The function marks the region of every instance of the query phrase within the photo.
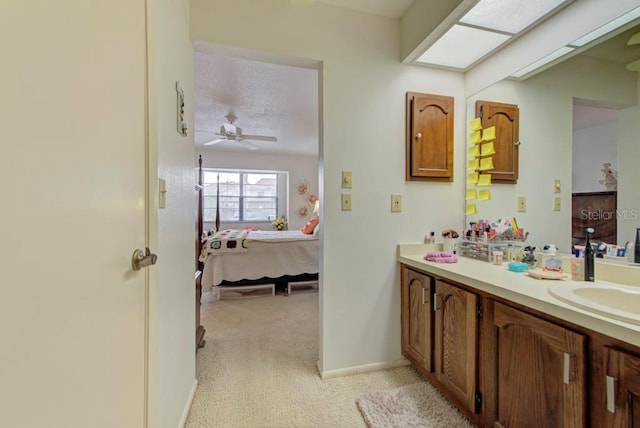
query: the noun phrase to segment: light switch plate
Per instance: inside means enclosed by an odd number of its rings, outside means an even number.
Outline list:
[[[351,193],[342,193],[341,196],[341,203],[342,211],[351,211],[352,207]]]
[[[522,196],[519,196],[517,199],[517,212],[523,213],[526,212],[526,197]]]
[[[391,212],[401,212],[402,210],[402,196],[399,194],[392,194],[391,197]]]
[[[158,183],[158,193],[159,191],[158,198],[159,196],[158,202],[159,208],[162,209],[166,208],[166,182],[163,178],[159,178]]]
[[[561,209],[561,198],[559,197],[555,197],[554,200],[554,211],[560,211]]]
[[[560,179],[555,179],[553,183],[554,191],[554,193],[560,193],[561,191],[561,183]]]
[[[342,171],[342,188],[352,188],[352,175],[351,171]]]

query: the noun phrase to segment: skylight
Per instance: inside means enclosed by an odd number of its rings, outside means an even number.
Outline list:
[[[468,67],[476,61],[495,49],[508,40],[510,36],[460,25],[455,25],[439,39],[422,55],[416,60],[419,62],[435,64],[450,67],[463,69]]]
[[[593,42],[606,36],[611,37],[630,25],[629,23],[640,18],[640,7],[638,7],[599,27],[585,35],[539,60],[510,75],[510,77],[518,79],[522,78],[526,78],[534,72],[539,72],[546,68],[545,65],[557,60],[571,53],[578,53],[583,51],[589,47]]]
[[[500,31],[512,34],[517,34],[529,27],[554,9],[562,4],[566,0],[531,0],[525,1],[503,0],[482,0],[460,19],[461,23],[472,25],[484,28],[489,30]]]
[[[463,70],[468,69],[476,63],[529,29],[549,15],[574,0],[481,0],[460,18],[444,33],[418,58],[415,62]]]

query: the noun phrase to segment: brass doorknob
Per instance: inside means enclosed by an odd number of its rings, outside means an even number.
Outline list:
[[[156,264],[157,260],[157,255],[150,252],[150,248],[146,247],[145,251],[138,249],[135,250],[132,256],[132,269],[137,271],[145,267]]]

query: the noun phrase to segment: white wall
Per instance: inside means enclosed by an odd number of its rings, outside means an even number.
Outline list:
[[[618,207],[618,242],[623,244],[629,240],[635,240],[636,228],[640,227],[640,194],[638,187],[640,180],[640,169],[638,164],[640,160],[640,145],[638,139],[640,132],[640,106],[636,105],[621,111],[619,123],[618,164],[619,168],[617,201]],[[638,92],[640,100],[640,73],[638,73]]]
[[[520,225],[531,232],[529,242],[537,246],[554,242],[562,253],[571,249],[571,217],[573,106],[574,98],[591,101],[595,104],[618,106],[637,104],[636,91],[637,79],[618,64],[575,57],[556,67],[522,82],[507,80],[498,83],[470,97],[467,106],[468,116],[474,115],[474,102],[478,99],[517,104],[520,109],[520,165],[519,179],[516,185],[492,185],[492,201],[478,203],[479,217],[492,219],[507,216],[516,216]],[[527,213],[517,213],[516,198],[524,195],[527,199]],[[561,194],[553,193],[553,179],[561,179]],[[561,211],[553,211],[553,199],[557,196],[561,197]],[[603,162],[598,158],[594,163],[599,171]],[[630,137],[637,126],[628,124],[634,128],[624,132]],[[635,110],[629,109],[629,115]]]
[[[617,160],[618,156],[617,150],[619,125],[617,121],[592,126],[573,131],[572,189],[573,193],[592,192],[600,192],[608,190],[598,181],[603,179],[603,163],[610,163],[613,170],[618,170]]]
[[[493,184],[491,188],[492,201],[477,201],[478,214],[467,219],[469,221],[480,219],[494,220],[505,217],[516,217],[519,226],[530,232],[527,242],[537,247],[553,243],[562,251],[570,251],[571,202],[571,166],[572,110],[572,98],[566,94],[560,94],[551,88],[545,88],[525,82],[503,81],[481,92],[468,101],[468,113],[470,117],[474,114],[475,101],[479,99],[518,105],[520,122],[519,136],[521,144],[519,148],[519,178],[517,184]],[[517,213],[517,199],[520,195],[526,197],[527,213]],[[556,195],[562,198],[562,208],[560,212],[553,211],[553,199]],[[553,179],[561,179],[562,191],[559,195],[553,193]]]
[[[399,62],[399,21],[316,3],[294,7],[287,1],[191,0],[192,39],[247,48],[296,57],[322,60],[323,117],[320,161],[323,165],[323,177],[320,182],[323,226],[321,265],[321,320],[320,369],[326,374],[335,370],[375,363],[385,363],[400,359],[400,324],[399,273],[395,253],[397,243],[420,242],[427,231],[453,227],[459,229],[462,224],[465,122],[463,77],[457,73],[404,65]],[[455,97],[455,181],[451,183],[405,182],[405,95],[407,91],[449,95]],[[344,169],[353,172],[352,212],[340,211],[341,173]],[[403,213],[390,213],[390,196],[393,192],[403,194]]]
[[[241,152],[223,151],[205,148],[198,150],[197,154],[202,154],[204,168],[253,169],[263,170],[285,171],[289,172],[289,187],[287,191],[289,206],[285,208],[290,230],[301,229],[311,217],[313,208],[305,199],[311,194],[318,195],[318,157],[309,155],[296,155],[292,154],[286,155],[273,155],[247,151]],[[271,229],[271,223],[243,223],[243,226],[253,225],[264,230]],[[299,195],[297,189],[300,183],[308,183],[308,191],[306,195]],[[310,209],[307,216],[303,217],[298,214],[298,209],[304,206]],[[226,226],[223,221],[220,228],[235,227],[232,223]],[[213,227],[212,223],[205,223],[205,230]],[[314,121],[317,118],[309,118]]]
[[[177,133],[176,81],[180,81],[185,92],[186,117],[190,132],[193,128],[193,52],[189,37],[189,0],[173,0],[157,2],[157,62],[154,66],[156,80],[155,85],[157,101],[158,176],[166,181],[166,209],[158,209],[158,259],[157,270],[158,284],[154,295],[156,304],[155,311],[156,335],[152,338],[156,345],[157,368],[153,375],[157,376],[155,394],[157,402],[151,408],[150,420],[158,427],[178,427],[188,406],[191,392],[195,385],[195,287],[194,283],[195,261],[195,198],[193,166],[194,144],[192,134],[187,138]]]

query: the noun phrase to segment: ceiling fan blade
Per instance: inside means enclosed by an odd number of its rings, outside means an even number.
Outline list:
[[[221,142],[228,141],[226,138],[221,138],[219,139],[218,139],[203,143],[203,145],[207,146],[209,145],[213,145],[217,144]]]
[[[250,150],[258,150],[259,148],[258,146],[248,141],[244,140],[242,140],[242,144],[243,143],[248,146],[246,147]]]
[[[262,141],[277,142],[277,138],[272,136],[249,135],[244,134],[242,134],[242,138],[245,139],[255,140],[258,141]]]
[[[634,35],[628,40],[627,45],[631,45],[640,44],[640,32]]]
[[[640,71],[640,59],[638,59],[626,65],[626,69],[630,71]]]

